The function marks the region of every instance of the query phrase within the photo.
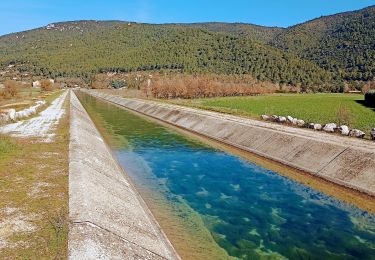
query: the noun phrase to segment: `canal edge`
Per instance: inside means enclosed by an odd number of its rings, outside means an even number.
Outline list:
[[[180,259],[178,254],[166,236],[129,178],[120,166],[87,113],[73,91],[70,91],[70,115],[71,119],[70,130],[69,157],[69,230],[68,241],[69,259],[97,259],[101,257],[120,258],[132,258],[137,257],[157,259]]]

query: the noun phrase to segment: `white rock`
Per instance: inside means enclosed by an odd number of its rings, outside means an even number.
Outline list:
[[[320,124],[314,124],[314,130],[322,130],[322,125]]]
[[[296,122],[297,125],[300,126],[304,126],[305,125],[305,121],[300,119],[299,118]]]
[[[349,132],[349,127],[345,125],[341,125],[338,129],[342,135],[347,135],[345,136],[349,135],[350,130]]]
[[[333,133],[337,127],[338,126],[334,123],[328,123],[330,124],[326,124],[323,128],[323,131],[331,133]]]
[[[279,117],[276,115],[272,115],[271,118],[272,119],[270,120],[277,121]]]
[[[283,116],[279,116],[278,118],[278,122],[283,123],[287,121],[286,117]]]
[[[16,118],[16,110],[14,109],[10,109],[6,112],[8,112],[9,119],[11,120],[15,120]]]
[[[287,116],[287,118],[288,122],[292,123],[294,118],[290,116]]]
[[[266,121],[270,120],[270,116],[266,115],[261,115],[261,118]]]
[[[352,129],[351,131],[350,129],[349,136],[354,137],[360,138],[364,138],[365,134],[363,131],[356,129]]]

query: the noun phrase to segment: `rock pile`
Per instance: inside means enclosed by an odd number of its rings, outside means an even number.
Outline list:
[[[316,123],[305,123],[305,121],[301,119],[295,118],[291,116],[286,116],[270,115],[272,116],[266,115],[261,115],[261,119],[266,121],[270,121],[280,123],[285,123],[301,127],[305,127],[311,129],[319,131],[323,131],[329,133],[334,133],[336,132],[341,134],[341,135],[359,138],[364,138],[365,134],[364,132],[358,129],[351,129],[346,125],[336,126],[338,125],[334,123],[330,123],[323,125]],[[375,128],[373,128],[370,133],[371,140],[375,140]]]

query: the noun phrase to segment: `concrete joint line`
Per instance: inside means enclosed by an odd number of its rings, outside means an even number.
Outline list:
[[[90,221],[71,221],[70,223],[74,225],[87,225],[100,229],[117,237],[124,241],[125,241],[143,249],[164,259],[166,259],[165,257],[157,253],[142,246],[134,242],[129,240],[114,232],[108,229],[98,225]]]
[[[319,175],[320,175],[321,171],[329,165],[342,154],[351,147],[347,147],[336,156],[325,165],[319,170],[315,173]]]

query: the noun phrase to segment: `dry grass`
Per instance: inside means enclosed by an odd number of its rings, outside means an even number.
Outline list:
[[[16,104],[16,107],[13,108],[15,108],[22,109],[28,107],[33,101],[33,99],[39,99],[42,95],[39,89],[34,89],[29,87],[25,87],[19,89],[18,95],[8,99],[5,99],[0,97],[0,107],[5,106],[13,105],[11,104]],[[6,107],[8,108],[12,108],[14,107]]]
[[[0,148],[7,152],[1,153],[0,162],[0,214],[0,259],[67,259],[68,205],[68,165],[69,115],[68,110],[66,114],[60,121],[53,143],[41,143],[34,139],[19,139],[2,136],[0,140]],[[48,99],[53,99],[55,95],[51,95]],[[69,107],[66,102],[65,108]]]

